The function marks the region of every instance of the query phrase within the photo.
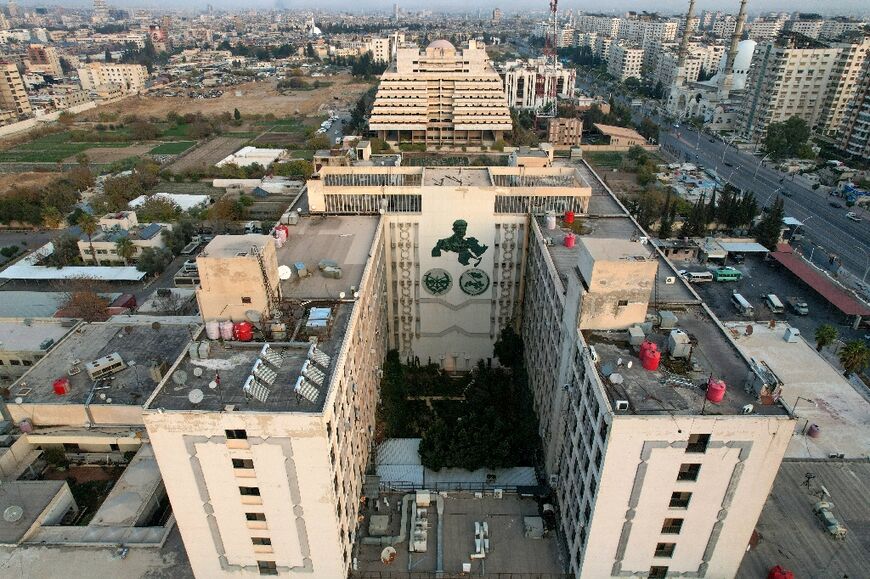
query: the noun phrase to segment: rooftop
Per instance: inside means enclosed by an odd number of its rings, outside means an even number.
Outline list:
[[[598,368],[602,383],[613,406],[616,400],[626,400],[630,403],[627,411],[636,414],[742,414],[744,405],[753,404],[755,413],[767,415],[786,414],[779,405],[763,406],[758,404],[755,394],[746,393],[745,386],[751,375],[750,367],[709,315],[700,307],[695,306],[676,312],[677,320],[676,328],[688,334],[692,345],[691,360],[671,360],[668,351],[669,330],[654,328],[645,337],[656,344],[662,353],[661,362],[657,370],[651,371],[644,369],[638,357],[639,347],[630,345],[628,331],[583,331],[586,342],[594,347],[599,359]],[[707,380],[712,377],[725,381],[727,389],[725,397],[719,404],[707,403],[705,395]],[[622,376],[622,382],[618,383],[610,378],[614,372]],[[629,361],[633,362],[631,368],[626,367]]]
[[[24,404],[84,404],[90,399],[90,404],[142,405],[157,384],[149,368],[176,360],[190,340],[191,328],[188,324],[166,321],[162,323],[141,323],[134,317],[129,317],[122,322],[110,322],[83,324],[69,334],[12,386],[12,397],[22,397]],[[124,363],[124,368],[96,382],[90,378],[84,365],[117,352]],[[62,377],[69,379],[69,392],[63,396],[54,393],[53,382]]]
[[[50,340],[54,343],[58,342],[71,328],[69,324],[64,325],[60,320],[54,319],[47,320],[17,319],[0,319],[0,351],[44,351],[51,347],[42,347],[46,340]]]
[[[317,349],[330,358],[329,367],[323,370],[322,386],[318,388],[314,402],[295,393],[294,388],[309,356],[310,344],[304,341],[304,335],[294,335],[289,345],[270,345],[269,348],[281,357],[280,366],[269,364],[267,368],[275,373],[272,384],[267,386],[268,395],[264,399],[247,394],[243,388],[258,361],[263,359],[263,342],[207,342],[207,353],[201,352],[193,359],[189,348],[146,406],[151,409],[221,411],[232,405],[237,412],[320,412],[325,401],[333,364],[345,335],[345,331],[353,304],[345,303],[331,307],[331,320],[323,332],[318,333]],[[191,394],[195,389],[202,393],[202,400],[196,403]]]
[[[7,545],[15,545],[24,538],[27,533],[40,518],[42,514],[52,501],[67,484],[65,481],[7,481],[0,484],[0,512],[4,512],[9,506],[20,506],[23,510],[23,515],[19,521],[12,523],[0,518],[0,544]]]
[[[785,459],[781,465],[756,527],[760,536],[758,545],[744,556],[737,575],[740,579],[765,577],[773,566],[780,565],[794,573],[796,577],[865,577],[870,564],[870,505],[870,463],[863,461],[796,461]],[[820,496],[833,504],[832,513],[848,531],[843,541],[834,540],[826,531],[821,521],[812,510]],[[814,475],[807,486],[807,474]]]
[[[488,168],[453,167],[451,168],[426,168],[424,173],[423,186],[465,186],[488,187],[492,185]]]
[[[285,245],[276,249],[277,264],[293,267],[295,263],[304,263],[309,275],[302,278],[295,274],[289,279],[281,282],[282,295],[286,299],[313,299],[336,300],[343,291],[348,298],[352,295],[351,286],[359,287],[379,222],[379,216],[312,216],[300,219],[298,225],[290,227],[290,234]],[[341,270],[341,279],[326,278],[318,266],[322,259],[336,262]]]
[[[818,459],[841,453],[848,458],[870,458],[870,400],[826,360],[816,352],[815,348],[802,339],[795,342],[786,342],[783,337],[788,325],[779,322],[774,329],[762,324],[754,324],[752,335],[747,336],[744,331],[737,331],[736,344],[747,356],[766,363],[783,383],[782,400],[788,408],[792,409],[798,420],[798,427],[801,433],[807,424],[817,424],[821,430],[818,437],[794,436],[786,452],[786,457]],[[746,322],[725,324],[742,330]]]

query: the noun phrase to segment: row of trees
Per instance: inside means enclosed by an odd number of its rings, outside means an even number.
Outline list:
[[[388,66],[388,62],[375,62],[371,53],[367,52],[360,56],[349,57],[343,56],[330,58],[330,63],[341,66],[350,66],[352,76],[367,79],[382,74]]]
[[[58,227],[63,221],[64,215],[70,212],[79,199],[80,192],[94,184],[94,177],[87,165],[88,161],[86,156],[80,156],[78,165],[47,185],[40,187],[23,187],[17,186],[0,198],[0,223],[39,226]]]

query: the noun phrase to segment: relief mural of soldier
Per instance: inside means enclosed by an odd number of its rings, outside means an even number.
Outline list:
[[[467,230],[467,221],[460,219],[455,221],[452,226],[453,231],[453,235],[447,238],[439,239],[432,251],[432,257],[441,257],[442,251],[458,253],[458,262],[463,265],[469,265],[471,261],[475,267],[479,265],[488,246],[479,242],[475,237],[465,237]]]

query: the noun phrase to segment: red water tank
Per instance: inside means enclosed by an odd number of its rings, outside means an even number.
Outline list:
[[[707,400],[713,403],[717,403],[717,404],[723,400],[726,392],[726,385],[724,381],[711,377],[708,381],[706,396]]]
[[[56,395],[65,395],[69,393],[70,386],[68,378],[64,377],[56,379],[53,383],[53,390]]]
[[[654,371],[658,369],[661,357],[661,353],[653,342],[646,342],[649,344],[644,351],[642,344],[641,361],[644,368],[649,371]]]
[[[770,570],[767,576],[767,579],[794,579],[794,573],[784,568],[779,565],[777,565]]]
[[[569,224],[570,224],[574,223],[575,217],[575,212],[571,211],[566,211],[564,217],[564,223]]]
[[[565,235],[564,242],[564,246],[567,248],[573,248],[575,245],[576,239],[576,235],[572,233],[568,233]]]
[[[280,224],[276,226],[276,230],[280,230],[284,232],[284,235],[285,239],[290,236],[289,235],[289,229],[287,225],[283,224]]]
[[[253,328],[252,324],[246,321],[234,323],[233,332],[235,340],[245,342],[251,341],[253,338]]]

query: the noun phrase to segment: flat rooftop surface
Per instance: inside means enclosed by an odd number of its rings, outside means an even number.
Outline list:
[[[121,527],[134,526],[141,523],[140,519],[146,507],[162,482],[161,475],[152,446],[148,444],[143,444],[123,472],[97,511],[89,524],[97,526],[117,526]]]
[[[46,508],[66,484],[66,481],[52,481],[18,481],[4,482],[0,488],[0,513],[4,512],[9,506],[18,506],[23,508],[22,518],[14,524],[0,518],[0,543],[9,545],[17,543],[37,520]],[[4,568],[6,564],[0,564],[0,569]]]
[[[484,167],[463,167],[441,168],[427,167],[424,172],[423,181],[423,186],[468,186],[487,187],[493,185],[488,169]]]
[[[0,320],[0,351],[41,351],[40,344],[49,339],[57,342],[73,328],[63,327],[58,320],[49,321],[33,320],[27,325],[22,321],[12,321]]]
[[[550,574],[561,577],[566,569],[560,558],[557,540],[554,534],[542,539],[524,538],[523,516],[539,516],[538,503],[533,499],[523,499],[513,494],[505,494],[503,499],[488,497],[477,499],[469,494],[450,494],[444,501],[444,532],[443,559],[445,575],[458,577],[462,571],[462,564],[470,562],[472,566],[471,576],[487,576],[503,573],[506,578],[512,574]],[[366,573],[397,572],[404,574],[409,567],[409,556],[411,568],[416,572],[434,573],[436,565],[437,527],[440,522],[434,500],[429,509],[430,517],[427,551],[423,553],[409,553],[407,539],[395,545],[398,557],[390,566],[384,565],[380,560],[381,546],[359,545],[359,568],[361,577],[367,577]],[[475,522],[488,522],[491,549],[484,560],[473,560],[468,557],[475,549]],[[391,531],[398,531],[402,494],[389,494]],[[368,516],[361,526],[367,534]],[[385,514],[386,510],[382,507],[377,514]]]
[[[233,257],[240,254],[247,255],[253,246],[263,249],[268,241],[269,236],[258,234],[245,234],[243,235],[216,235],[207,245],[200,254],[200,257]]]
[[[24,403],[84,404],[92,390],[96,388],[91,404],[142,405],[158,384],[149,373],[149,365],[165,363],[172,365],[191,339],[191,325],[182,323],[138,323],[135,317],[129,317],[123,322],[94,323],[82,325],[60,342],[11,387],[13,397],[22,396]],[[126,367],[95,384],[86,370],[85,364],[116,352],[120,355]],[[54,394],[53,381],[63,377],[68,378],[71,390],[65,395]],[[68,373],[75,368],[80,370],[73,375]]]
[[[628,344],[628,331],[583,331],[587,343],[594,346],[600,360],[598,364],[599,374],[612,405],[618,400],[629,400],[629,412],[640,415],[649,414],[721,414],[726,415],[741,414],[745,404],[753,404],[757,414],[784,416],[785,412],[779,405],[763,406],[757,403],[754,394],[747,393],[744,388],[752,370],[730,343],[725,335],[701,307],[694,307],[673,313],[679,318],[676,327],[686,332],[694,342],[690,364],[683,360],[670,361],[667,344],[670,331],[656,328],[646,338],[656,343],[662,354],[660,366],[655,372],[644,369],[638,357],[638,347]],[[725,381],[727,388],[725,397],[719,404],[705,403],[707,379],[711,376]],[[624,381],[615,385],[609,378],[613,372],[620,374]],[[627,361],[632,361],[632,368],[627,367]],[[622,366],[617,365],[620,358],[624,361]]]
[[[223,411],[227,405],[235,405],[236,411],[265,412],[318,412],[322,410],[336,357],[344,337],[353,304],[343,303],[332,307],[331,320],[327,330],[319,334],[318,350],[330,356],[331,360],[315,403],[297,395],[293,389],[308,357],[309,344],[305,343],[306,337],[300,333],[295,336],[295,346],[269,346],[283,357],[279,368],[275,369],[277,375],[269,388],[265,402],[245,394],[243,387],[261,353],[264,342],[226,342],[210,341],[208,357],[191,359],[189,349],[174,371],[165,381],[148,406],[150,409]],[[197,389],[205,395],[200,403],[191,402],[190,392]],[[210,384],[216,380],[219,375],[219,384],[212,388]],[[183,381],[178,374],[183,370]],[[203,371],[197,376],[197,368]],[[206,340],[204,333],[199,338]]]
[[[863,461],[807,461],[786,459],[782,464],[756,526],[760,539],[757,547],[745,554],[737,575],[741,579],[755,579],[766,576],[772,567],[779,565],[793,572],[796,578],[853,578],[866,577],[870,568],[870,514],[870,463]],[[812,510],[820,495],[834,505],[831,512],[848,531],[844,540],[834,540],[826,531]],[[815,476],[806,486],[806,476],[809,472]],[[825,496],[822,487],[827,490],[830,496]]]
[[[276,248],[278,263],[292,268],[294,263],[304,263],[309,275],[303,279],[294,273],[291,279],[280,282],[283,298],[302,299],[338,299],[340,292],[345,292],[346,296],[351,297],[351,286],[359,287],[379,222],[378,216],[312,216],[300,218],[298,225],[289,227],[289,238],[283,248]],[[324,259],[333,260],[341,269],[341,279],[326,278],[318,268],[318,263]]]
[[[787,458],[826,458],[832,453],[842,453],[848,458],[870,458],[870,402],[837,370],[816,352],[815,348],[802,339],[792,343],[786,342],[783,337],[788,325],[780,322],[774,330],[763,324],[753,324],[752,336],[744,335],[745,322],[731,322],[726,325],[741,329],[736,340],[737,346],[749,356],[766,363],[783,382],[782,399],[789,409],[793,408],[797,419],[797,432],[785,453]],[[807,423],[820,426],[820,434],[816,439],[801,434]]]

